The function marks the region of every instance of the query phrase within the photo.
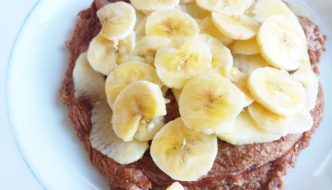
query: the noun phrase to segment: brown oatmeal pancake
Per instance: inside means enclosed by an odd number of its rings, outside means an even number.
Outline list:
[[[284,186],[282,177],[286,175],[288,170],[294,166],[299,152],[308,146],[312,135],[318,127],[323,115],[324,109],[324,101],[322,87],[320,87],[316,107],[312,113],[314,120],[314,124],[311,131],[298,135],[289,135],[277,141],[266,143],[241,146],[235,146],[219,140],[219,150],[213,167],[207,175],[199,180],[194,182],[185,182],[181,183],[189,189],[283,189]],[[143,158],[136,162],[128,165],[121,165],[92,148],[89,137],[92,126],[90,116],[92,105],[88,97],[75,98],[72,74],[76,59],[82,52],[86,51],[91,40],[99,31],[101,26],[95,12],[109,1],[105,0],[96,0],[90,8],[81,12],[73,33],[72,39],[66,43],[70,54],[68,66],[61,90],[61,98],[68,107],[70,112],[70,116],[77,134],[80,139],[84,144],[93,165],[108,179],[111,189],[164,189],[175,181],[164,173],[155,165],[150,156],[149,151],[146,152]],[[298,17],[304,29],[308,40],[309,53],[313,68],[317,74],[319,73],[317,65],[320,57],[324,50],[325,36],[321,34],[319,28],[307,18]],[[172,94],[168,92],[166,97],[172,101],[167,106],[167,112],[166,121],[169,121],[179,116],[177,104]]]

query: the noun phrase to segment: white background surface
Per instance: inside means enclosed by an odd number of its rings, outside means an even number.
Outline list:
[[[18,150],[11,132],[4,110],[5,101],[4,94],[4,82],[5,72],[7,68],[8,60],[12,44],[14,43],[15,37],[26,16],[37,0],[12,0],[8,1],[0,0],[1,5],[0,8],[0,24],[1,28],[0,33],[0,190],[10,189],[17,190],[24,189],[31,190],[29,189],[37,190],[42,189],[41,187],[24,162]]]

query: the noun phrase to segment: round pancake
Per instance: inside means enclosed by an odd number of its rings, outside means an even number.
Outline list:
[[[283,189],[283,183],[282,177],[286,174],[289,168],[294,167],[297,157],[300,151],[308,146],[312,135],[322,119],[324,103],[323,92],[320,86],[316,107],[312,113],[314,120],[314,125],[311,131],[305,133],[300,135],[289,135],[277,141],[266,143],[241,146],[235,146],[219,140],[219,147],[218,154],[213,167],[207,175],[199,180],[194,182],[187,182],[181,183],[189,189]],[[142,159],[129,165],[121,165],[92,148],[89,138],[91,129],[90,112],[92,108],[88,97],[75,98],[72,73],[75,62],[80,53],[86,51],[91,40],[100,30],[101,26],[96,15],[96,10],[109,2],[106,0],[96,0],[90,8],[81,12],[73,33],[72,39],[66,43],[70,53],[68,66],[62,86],[60,94],[63,101],[68,107],[70,113],[70,117],[74,125],[77,135],[84,144],[93,165],[108,179],[111,189],[164,189],[174,181],[160,170],[154,163],[151,158],[148,150]],[[320,56],[324,49],[325,36],[321,34],[317,26],[307,19],[303,18],[299,18],[300,22],[305,30],[308,41],[309,52],[313,67],[318,74],[317,63]],[[166,97],[172,101],[167,106],[168,115],[164,118],[168,121],[179,116],[178,109],[175,99],[169,91]],[[319,43],[319,45],[311,45],[314,43]]]

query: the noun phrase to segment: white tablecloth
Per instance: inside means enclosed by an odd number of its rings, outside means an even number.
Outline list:
[[[26,16],[37,0],[11,0],[9,1],[1,0],[0,13],[0,85],[0,189],[6,190],[9,189],[18,190],[22,189],[33,190],[38,190],[43,188],[41,186],[30,171],[24,161],[16,145],[10,128],[5,110],[5,99],[4,95],[5,85],[5,75],[11,48],[13,44],[18,31]]]

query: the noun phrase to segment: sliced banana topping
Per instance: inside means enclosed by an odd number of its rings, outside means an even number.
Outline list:
[[[308,52],[307,54],[305,54],[301,62],[301,64],[298,70],[298,71],[303,72],[310,72],[314,74],[317,74],[315,73],[314,73],[312,65],[310,59]]]
[[[269,67],[257,69],[251,73],[248,82],[248,86],[251,93],[255,100],[271,111],[277,114],[284,116],[290,116],[300,112],[305,106],[306,100],[306,95],[305,90],[301,83],[292,78],[287,72],[276,69]]]
[[[142,142],[134,141],[126,142],[119,138],[114,132],[112,126],[110,122],[110,118],[112,117],[112,112],[108,105],[103,102],[101,102],[92,109],[91,113],[91,117],[92,129],[90,135],[91,146],[95,149],[99,151],[103,154],[112,159],[118,163],[123,164],[129,164],[134,162],[142,158],[146,150],[148,149],[149,145],[147,142]]]
[[[254,7],[254,9],[253,11],[255,15],[255,19],[261,22],[263,22],[267,19],[272,16],[285,16],[292,20],[297,22],[297,19],[295,15],[285,2],[281,0],[255,0],[257,1]]]
[[[201,21],[199,25],[202,34],[203,33],[210,35],[215,38],[222,42],[224,45],[228,45],[232,43],[233,39],[228,37],[227,37],[216,28],[213,23],[212,20],[211,16],[207,16],[209,17],[206,17]]]
[[[165,10],[169,10],[174,8],[179,4],[180,0],[130,0],[131,4],[138,10],[145,11],[152,11]]]
[[[257,103],[253,103],[252,105],[248,107],[248,110],[250,115],[257,124],[258,127],[264,130],[274,133],[278,134],[283,135],[287,134],[289,126],[290,127],[285,119],[286,117],[276,114],[270,111],[261,105]]]
[[[155,135],[164,125],[164,118],[162,115],[161,117],[157,117],[153,119],[153,120],[149,122],[143,121],[137,131],[135,135],[134,139],[138,141],[145,142],[152,140]]]
[[[222,134],[230,133],[234,132],[235,128],[235,123],[236,119],[234,119],[232,120],[227,123],[223,125],[218,127],[216,130],[215,134],[217,135],[215,136],[218,136]]]
[[[137,19],[136,22],[134,29],[134,31],[136,34],[137,39],[140,39],[145,36],[145,28],[148,15],[147,15],[142,12],[137,11],[136,14]]]
[[[88,62],[86,53],[82,53],[77,59],[73,71],[73,81],[75,89],[75,97],[87,97],[100,99],[104,98],[104,85],[105,81],[104,76],[99,73],[95,72],[91,67]]]
[[[136,34],[135,32],[131,32],[125,39],[119,41],[119,43],[116,51],[118,55],[117,60],[117,64],[120,64],[127,61],[132,55],[132,53],[136,45]]]
[[[197,5],[203,9],[210,11],[218,12],[223,14],[230,15],[236,15],[243,14],[251,5],[253,1],[254,0],[196,0]]]
[[[117,61],[118,57],[117,50],[115,47],[114,43],[106,39],[99,35],[97,35],[90,43],[87,54],[87,58],[92,68],[98,72],[102,73],[102,74],[107,76],[109,73],[117,67]]]
[[[146,25],[146,35],[149,36],[153,35],[157,35],[176,38],[191,37],[198,35],[199,31],[198,25],[197,24],[195,20],[188,14],[175,9],[174,10],[164,11],[158,11],[154,12],[148,17]]]
[[[313,122],[312,118],[309,112],[310,111],[301,112],[297,114],[287,117],[281,116],[274,113],[265,108],[261,105],[257,103],[255,103],[248,107],[248,110],[250,115],[257,124],[258,127],[264,130],[280,135],[292,134],[301,133],[310,130],[312,126]]]
[[[135,32],[131,32],[125,39],[119,41],[118,49],[119,53],[124,54],[129,54],[133,51],[136,46],[136,34]]]
[[[319,83],[317,75],[311,71],[305,70],[301,70],[301,69],[291,75],[293,76],[292,77],[301,83],[304,87],[306,92],[307,100],[307,106],[306,106],[308,110],[312,110],[314,109],[316,105],[317,97],[319,89]]]
[[[181,90],[179,89],[174,89],[173,87],[172,92],[177,102],[179,102],[179,99],[181,94]]]
[[[199,36],[201,40],[207,44],[212,54],[212,66],[218,69],[222,75],[226,77],[230,75],[231,70],[233,66],[233,57],[229,49],[216,39],[211,36],[206,34],[203,34]]]
[[[133,32],[123,40],[120,40],[117,45],[98,34],[90,43],[87,53],[87,58],[92,68],[98,72],[106,76],[110,74],[119,64],[129,60],[133,60],[133,55],[131,54],[136,45],[136,36],[134,32]]]
[[[136,15],[135,10],[130,4],[120,1],[121,2],[110,3],[101,8],[101,9],[97,11],[97,15],[102,25],[102,30],[101,28],[100,34],[107,39],[113,41],[116,45],[118,41],[123,39],[127,37],[133,30],[136,22]]]
[[[93,107],[91,114],[92,130],[90,136],[92,147],[120,164],[130,164],[140,159],[148,148],[151,140],[150,154],[155,164],[164,172],[174,180],[183,181],[195,181],[208,174],[213,165],[218,149],[217,138],[232,144],[237,145],[271,142],[289,134],[300,134],[312,129],[313,119],[310,112],[315,108],[319,86],[318,79],[312,68],[307,50],[307,38],[296,16],[283,0],[130,0],[131,4],[124,2],[112,2],[100,9],[97,14],[102,26],[100,33],[90,42],[87,52],[80,55],[76,62],[73,72],[73,80],[75,87],[75,96],[89,99]],[[171,101],[164,98],[169,91],[173,93],[179,109],[180,117],[166,124],[164,122],[167,113],[166,104]],[[185,189],[180,183],[175,182],[166,189]]]
[[[166,115],[166,102],[164,98],[161,90],[159,86],[153,83],[146,81],[136,81],[125,87],[120,93],[117,97],[114,103],[113,108],[113,113],[112,122],[113,128],[118,137],[119,137],[125,141],[132,141],[140,127],[151,127],[150,123],[153,124],[155,123],[155,118]],[[159,128],[161,126],[159,125],[154,125]],[[151,131],[155,132],[155,130],[147,130]]]
[[[119,66],[107,77],[105,85],[105,91],[107,96],[107,100],[110,107],[113,108],[113,105],[117,97],[122,90],[128,85],[132,83],[140,80],[144,80],[152,82],[159,85],[160,86],[162,86],[161,82],[159,78],[156,73],[155,69],[150,65],[145,63],[139,62],[126,62],[128,63],[124,63]]]
[[[156,135],[153,139],[151,144],[150,153],[153,160],[160,169],[175,180],[184,181],[194,181],[207,174],[212,167],[218,151],[218,145],[216,136],[211,135],[207,135],[188,129],[180,118],[179,118],[166,124]]]
[[[218,133],[218,138],[227,142],[234,145],[242,145],[260,143],[271,142],[277,140],[281,138],[281,135],[279,135],[260,129],[253,119],[250,116],[247,111],[243,111],[235,120],[235,123],[234,128],[232,131],[224,133]]]
[[[259,27],[258,23],[252,18],[248,16],[244,15],[236,15],[230,16],[215,12],[212,13],[212,18],[213,22],[217,29],[227,37],[237,40],[247,40],[253,38],[256,34]]]
[[[255,70],[259,68],[266,67],[270,66],[269,65],[262,57],[261,55],[253,55],[249,56],[243,55],[235,55],[234,58],[234,66],[240,70],[242,72],[246,74],[250,74],[251,73]]]
[[[195,77],[186,82],[179,99],[179,108],[181,117],[186,125],[187,128],[209,134],[215,133],[217,128],[226,124],[232,120],[242,111],[245,99],[244,94],[228,79],[216,74],[210,73],[206,73]]]
[[[167,37],[163,36],[146,36],[142,38],[137,42],[137,45],[135,49],[134,54],[136,54],[145,58],[148,62],[153,64],[156,52],[157,52],[157,50],[163,47],[167,47],[171,44],[171,40]]]
[[[287,1],[287,5],[296,16],[304,17],[309,19],[312,20],[313,20],[312,13],[310,13],[307,9],[306,11],[305,7],[299,4],[295,4],[295,2],[291,2]]]
[[[91,142],[92,147],[108,157],[121,164],[128,164],[136,161],[140,159],[148,148],[149,144],[145,142],[135,142],[137,141],[125,142],[117,137],[113,130],[110,121],[111,116],[112,118],[112,113],[111,109],[107,106],[104,90],[104,85],[105,81],[104,76],[98,73],[91,68],[87,61],[86,53],[82,53],[77,60],[73,72],[73,78],[75,89],[75,97],[87,97],[93,104],[93,108],[91,112],[91,117],[92,129],[89,137]]]
[[[230,45],[230,47],[232,51],[232,53],[236,54],[247,55],[255,55],[260,53],[259,46],[258,46],[256,38],[253,38],[249,40],[235,41]]]
[[[197,19],[204,19],[206,17],[210,16],[210,12],[201,8],[192,0],[192,2],[181,2],[179,8],[181,11],[186,12],[194,18]]]
[[[180,0],[181,5],[182,4],[186,4],[195,2],[195,0]]]
[[[120,59],[118,59],[118,65],[122,65],[122,64],[130,62],[133,63],[144,63],[148,64],[147,60],[143,57],[133,54],[128,54],[120,57],[122,58]],[[113,72],[115,69],[112,71]]]
[[[289,129],[289,134],[300,134],[304,132],[310,131],[312,129],[314,122],[314,121],[310,112],[306,112],[299,113],[301,114],[294,115],[291,119],[290,124],[291,122],[291,126]]]
[[[211,52],[208,46],[204,43],[198,39],[190,39],[192,40],[185,41],[180,47],[176,48],[171,47],[158,49],[154,62],[158,75],[163,82],[170,88],[175,88],[179,89],[183,87],[184,82],[194,76],[211,68],[212,56]]]
[[[136,33],[135,32],[131,32],[125,39],[119,41],[118,48],[118,50],[121,55],[130,54],[131,54],[134,49],[135,49],[136,45],[136,41],[137,41],[136,37]]]
[[[168,186],[166,190],[185,190],[183,186],[178,182],[176,182],[172,183],[169,187]]]
[[[249,76],[249,75],[242,72],[238,69],[235,67],[234,66],[231,70],[231,73],[229,77],[232,82],[238,87],[245,96],[245,99],[243,107],[247,107],[253,103],[254,102],[254,98],[252,96],[250,92],[247,84]]]
[[[275,67],[291,71],[299,68],[303,60],[303,58],[307,53],[307,47],[306,38],[302,34],[302,29],[298,29],[297,25],[292,24],[287,17],[279,16],[272,16],[267,19],[262,25],[258,33],[257,40],[263,57],[267,60],[269,64]]]

